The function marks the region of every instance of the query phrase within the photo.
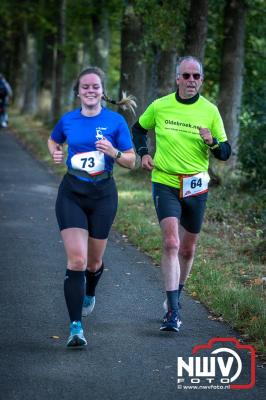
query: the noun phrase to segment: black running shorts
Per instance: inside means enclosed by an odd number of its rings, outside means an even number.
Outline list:
[[[180,223],[188,232],[196,234],[200,232],[205,210],[208,193],[204,193],[196,196],[192,196],[179,199],[179,189],[162,184],[153,182],[152,186],[153,198],[157,215],[159,222],[165,218],[170,217],[176,217],[180,222]]]
[[[66,173],[59,187],[56,203],[56,216],[60,230],[74,227],[88,230],[90,237],[97,239],[105,239],[107,238],[116,214],[118,202],[118,197],[116,185],[113,178],[104,179],[100,181],[93,183],[81,180],[74,176]]]

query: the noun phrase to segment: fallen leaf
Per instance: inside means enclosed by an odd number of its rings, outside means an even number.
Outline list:
[[[255,281],[251,282],[255,285],[259,285],[263,284],[264,280],[263,282],[263,279],[259,278],[257,278],[253,280]]]

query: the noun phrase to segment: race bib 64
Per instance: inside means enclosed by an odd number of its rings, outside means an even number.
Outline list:
[[[208,191],[208,185],[210,178],[208,173],[206,172],[202,172],[194,175],[188,176],[181,175],[180,178],[180,197],[182,198],[190,196],[195,196],[204,193]]]

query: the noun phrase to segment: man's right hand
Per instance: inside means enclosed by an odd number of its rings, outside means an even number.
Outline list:
[[[152,171],[154,167],[154,164],[153,160],[151,156],[147,154],[143,156],[141,162],[142,168],[148,170],[148,171]]]

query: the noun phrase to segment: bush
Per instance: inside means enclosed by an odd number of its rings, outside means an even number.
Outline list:
[[[256,187],[265,188],[266,184],[265,175],[266,177],[266,143],[265,139],[266,125],[266,116],[264,109],[266,102],[266,93],[250,93],[248,97],[249,102],[244,109],[241,119],[241,134],[239,144],[239,159],[243,171],[249,179],[249,184]]]

